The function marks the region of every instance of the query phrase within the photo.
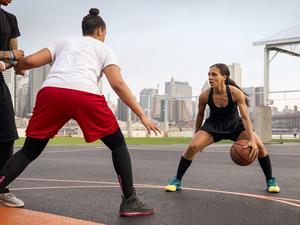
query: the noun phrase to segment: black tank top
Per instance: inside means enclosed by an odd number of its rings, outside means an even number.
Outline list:
[[[208,104],[210,108],[210,114],[209,119],[212,120],[216,120],[220,122],[224,121],[224,122],[232,120],[240,119],[236,103],[234,103],[231,94],[230,89],[228,85],[226,85],[226,91],[228,99],[228,102],[226,106],[224,107],[218,107],[214,104],[213,99],[213,88],[210,89],[210,91],[208,99]]]
[[[231,133],[235,131],[243,128],[244,130],[243,124],[238,112],[237,105],[238,104],[234,103],[231,95],[230,89],[228,85],[226,85],[226,91],[228,99],[228,104],[224,107],[218,107],[214,104],[213,99],[213,90],[211,87],[208,99],[208,104],[210,109],[210,113],[209,117],[205,122],[201,128],[203,130],[213,133]]]

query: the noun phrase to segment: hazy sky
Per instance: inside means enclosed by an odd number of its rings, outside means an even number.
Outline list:
[[[119,56],[123,77],[137,96],[142,88],[155,88],[159,83],[160,87],[160,93],[164,93],[164,82],[170,80],[173,75],[175,80],[189,82],[193,88],[193,95],[198,95],[207,77],[208,66],[218,62],[229,64],[236,62],[241,64],[242,72],[242,86],[263,86],[263,46],[252,46],[253,42],[286,29],[300,24],[299,16],[300,0],[254,0],[250,1],[234,0],[98,0],[53,0],[49,1],[39,0],[13,0],[10,6],[4,8],[17,16],[22,35],[19,39],[20,47],[27,53],[31,53],[59,39],[70,36],[81,36],[81,21],[91,7],[100,8],[100,13],[107,25],[107,35],[106,42]],[[299,89],[300,79],[300,58],[279,54],[271,63],[271,78],[270,87],[271,91]],[[112,91],[105,81],[104,94]]]

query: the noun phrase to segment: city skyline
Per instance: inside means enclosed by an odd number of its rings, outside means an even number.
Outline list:
[[[81,35],[80,29],[82,17],[86,15],[91,7],[97,7],[107,24],[107,44],[112,47],[119,57],[123,76],[137,97],[141,88],[155,88],[158,84],[163,88],[163,81],[173,78],[179,81],[186,81],[193,85],[193,95],[198,95],[207,78],[207,72],[210,65],[219,62],[229,64],[239,62],[243,70],[242,86],[263,86],[263,46],[253,46],[253,42],[257,41],[280,31],[299,24],[298,15],[300,1],[290,0],[284,2],[267,0],[261,1],[242,2],[235,0],[226,1],[217,0],[211,1],[179,0],[151,1],[135,0],[121,1],[105,0],[101,1],[91,0],[76,2],[70,0],[62,1],[54,0],[50,2],[29,0],[25,1],[14,1],[5,9],[17,15],[22,36],[19,38],[20,46],[28,54],[51,44],[57,40],[67,37]],[[299,58],[282,54],[278,54],[271,63],[270,91],[285,90],[296,90],[300,81],[300,67]],[[103,79],[104,94],[111,93],[111,98],[116,102],[116,96],[107,83],[106,79]],[[271,9],[270,13],[266,13]]]
[[[149,117],[159,121],[163,120],[165,104],[165,99],[168,99],[168,106],[169,112],[168,116],[171,121],[189,121],[194,118],[197,112],[196,107],[198,96],[192,96],[192,87],[187,81],[176,81],[172,77],[170,81],[165,81],[165,93],[159,94],[158,87],[154,88],[143,88],[140,92],[139,99],[137,98],[141,106]],[[17,117],[27,117],[31,114],[37,93],[45,79],[50,68],[49,64],[45,66],[28,71],[28,75],[24,77],[20,76],[17,77],[16,81],[15,97],[13,94],[12,83],[15,76],[13,69],[5,71],[4,76],[7,83],[12,94],[12,99],[16,99],[16,104],[15,108]],[[254,107],[263,105],[263,87],[244,87],[240,86],[249,96],[250,102],[249,113],[251,118],[254,110]],[[110,107],[116,115],[118,119],[123,120],[129,116],[127,114],[128,108],[118,97],[117,102],[113,102],[108,96],[107,100]],[[233,63],[232,65],[228,65],[232,73],[232,78],[239,86],[242,77],[241,66],[237,63]],[[291,109],[299,106],[291,104],[285,104],[280,106],[271,104],[273,105],[270,106],[278,111],[285,110],[289,107]],[[207,81],[202,87],[202,91],[210,87]],[[132,111],[132,121],[137,121],[134,114]],[[122,106],[122,112],[120,112],[118,108]],[[271,99],[272,102],[277,100],[275,99]],[[290,93],[284,93],[285,96]]]

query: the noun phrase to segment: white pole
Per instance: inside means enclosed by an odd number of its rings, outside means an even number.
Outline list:
[[[150,103],[151,99],[151,95],[146,96],[148,97],[147,100],[147,115],[150,120],[151,116],[151,112],[150,114],[151,110],[150,108],[151,102]]]
[[[266,107],[269,103],[268,104],[269,96],[269,68],[270,64],[269,59],[269,51],[267,47],[265,47],[264,52],[264,104]]]
[[[131,114],[131,110],[128,106],[127,108],[128,112],[127,125],[128,137],[132,137],[132,127]]]
[[[164,115],[164,136],[167,137],[168,129],[168,100],[166,96],[165,100]]]

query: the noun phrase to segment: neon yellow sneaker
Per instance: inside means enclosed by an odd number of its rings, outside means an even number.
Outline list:
[[[280,188],[277,184],[275,177],[272,178],[267,181],[267,191],[270,193],[278,193],[280,192]]]
[[[169,183],[165,188],[165,191],[169,192],[173,192],[181,190],[182,186],[181,184],[181,180],[180,180],[175,177],[177,176],[173,177]]]

